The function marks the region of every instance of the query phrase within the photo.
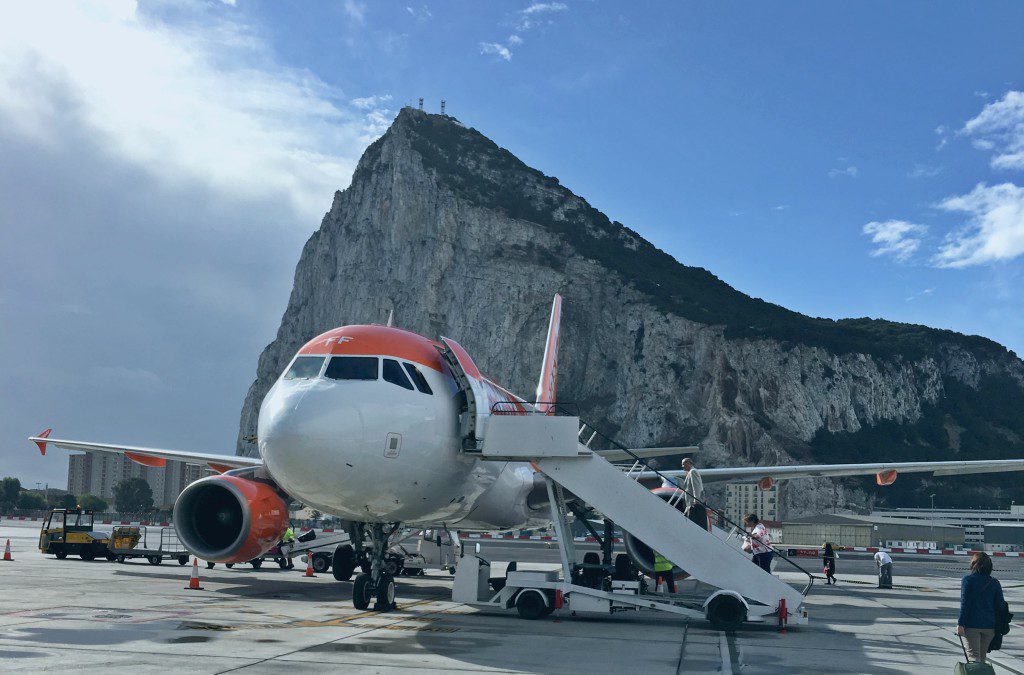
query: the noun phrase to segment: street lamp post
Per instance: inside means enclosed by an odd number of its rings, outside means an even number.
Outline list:
[[[931,526],[930,527],[930,535],[934,541],[934,520],[935,516],[934,512],[935,508],[934,505],[934,501],[936,494],[930,494],[932,515],[930,519]]]

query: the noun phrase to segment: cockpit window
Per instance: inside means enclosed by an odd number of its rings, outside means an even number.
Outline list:
[[[417,367],[409,363],[405,363],[403,364],[413,381],[416,385],[420,392],[432,395],[432,391],[424,376]]]
[[[292,365],[284,375],[284,379],[310,379],[317,376],[326,357],[318,356],[300,356],[295,359]]]
[[[385,381],[395,384],[409,390],[413,390],[413,386],[408,379],[397,361],[390,359],[383,359],[383,377]]]
[[[325,372],[325,377],[336,380],[378,380],[378,359],[374,357],[336,356],[331,358]]]

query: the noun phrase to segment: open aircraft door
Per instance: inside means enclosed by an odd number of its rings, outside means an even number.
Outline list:
[[[467,452],[480,452],[480,445],[485,435],[486,421],[490,414],[490,402],[487,388],[483,381],[483,376],[466,350],[457,341],[443,336],[440,338],[445,349],[438,349],[451,370],[454,377],[465,397],[465,409],[460,415],[461,434],[463,441],[462,451]]]

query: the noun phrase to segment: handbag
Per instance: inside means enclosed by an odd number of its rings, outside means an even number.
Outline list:
[[[963,641],[963,637],[958,635],[966,661],[966,663],[957,663],[954,668],[954,675],[996,675],[992,666],[986,662],[971,661],[968,655]]]

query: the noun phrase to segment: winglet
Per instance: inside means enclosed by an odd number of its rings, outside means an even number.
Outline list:
[[[537,410],[551,414],[554,406],[557,384],[558,356],[562,296],[556,293],[553,300],[543,359],[542,369],[536,392]]]
[[[40,451],[41,455],[45,456],[46,452],[47,441],[38,439],[45,439],[49,437],[52,431],[52,428],[47,428],[37,436],[32,438],[33,442],[37,445]]]

